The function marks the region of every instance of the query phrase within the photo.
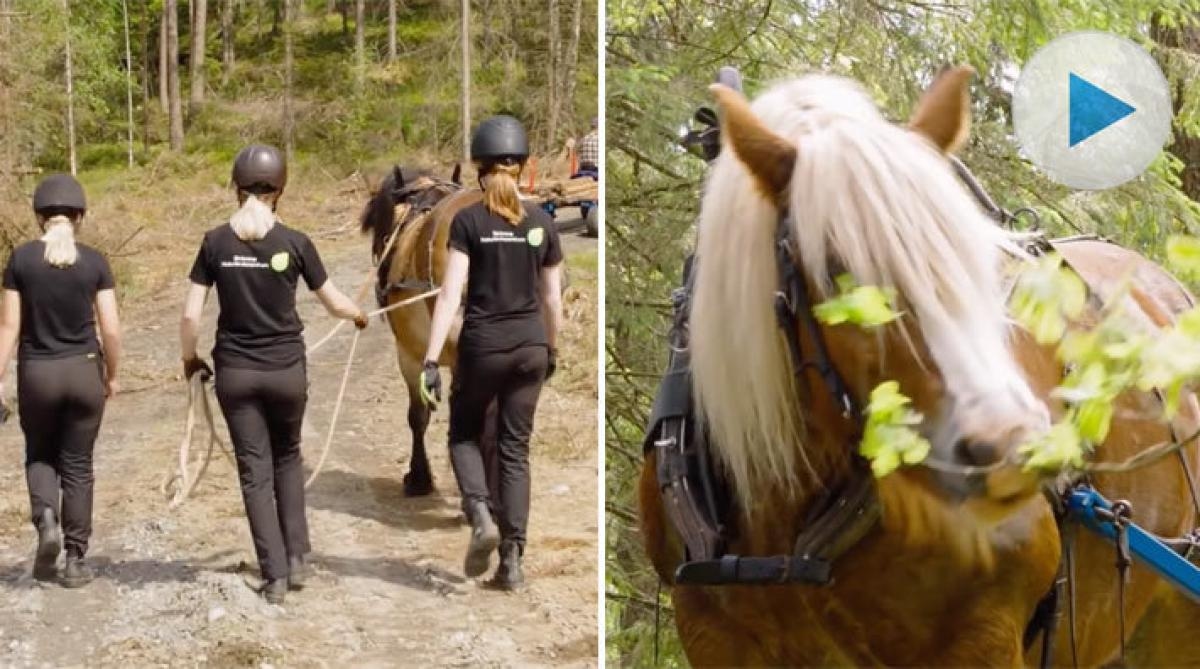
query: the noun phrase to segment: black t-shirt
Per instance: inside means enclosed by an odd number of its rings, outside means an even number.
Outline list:
[[[539,281],[543,268],[557,265],[563,258],[559,238],[553,221],[541,208],[526,206],[526,217],[516,226],[489,211],[482,202],[459,211],[451,223],[448,246],[467,254],[470,258],[464,322],[458,349],[475,354],[508,351],[527,345],[547,345],[547,340],[540,308]]]
[[[296,310],[295,291],[301,275],[310,289],[317,290],[327,281],[327,273],[313,244],[306,235],[277,222],[262,240],[241,241],[228,224],[207,231],[190,274],[191,282],[217,288],[220,311],[213,355],[215,363],[220,366],[270,370],[289,367],[305,357],[303,325]]]
[[[114,279],[107,260],[97,251],[83,244],[77,243],[78,258],[73,265],[59,269],[44,260],[45,242],[36,240],[20,245],[13,252],[3,273],[3,287],[21,293],[21,317],[19,359],[51,359],[98,353],[100,349],[96,335],[94,301],[97,291],[114,288]]]

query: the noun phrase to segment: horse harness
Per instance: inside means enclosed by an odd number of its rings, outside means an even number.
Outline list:
[[[378,264],[378,270],[375,294],[379,306],[385,306],[389,295],[394,292],[403,291],[415,292],[426,291],[437,287],[432,274],[433,270],[432,261],[429,265],[427,279],[409,278],[393,282],[388,281],[392,260],[396,250],[394,247],[387,258],[373,258]],[[431,176],[423,176],[419,179],[390,192],[393,207],[414,196],[432,191],[443,190],[452,195],[463,187],[455,181],[444,181]],[[427,198],[412,206],[404,220],[396,224],[397,228],[391,234],[400,234],[403,228],[413,225],[418,225],[435,207],[444,198],[438,198],[432,202]],[[433,257],[433,246],[436,236],[436,231],[431,231],[428,242],[429,248],[429,258]]]
[[[672,293],[673,324],[670,330],[668,364],[654,399],[642,451],[656,455],[656,478],[665,514],[684,544],[684,559],[674,572],[674,584],[707,586],[793,584],[827,585],[833,582],[832,563],[856,545],[877,525],[882,512],[873,475],[856,448],[865,423],[861,408],[830,359],[827,346],[813,312],[814,301],[794,255],[790,216],[785,210],[778,219],[775,237],[775,260],[779,279],[774,301],[777,321],[787,346],[798,388],[807,389],[808,370],[815,372],[834,403],[856,428],[847,446],[852,463],[849,476],[814,504],[794,542],[792,554],[764,557],[729,554],[725,552],[735,535],[730,486],[715,465],[706,427],[696,415],[692,393],[689,326],[696,256],[685,259],[682,285]],[[1059,525],[1064,555],[1054,585],[1037,607],[1022,639],[1027,650],[1041,636],[1041,666],[1049,666],[1064,599],[1069,609],[1071,650],[1075,656],[1074,613],[1074,527],[1062,501],[1080,481],[1048,494]],[[1011,213],[997,206],[963,163],[951,156],[952,167],[989,216],[999,224],[1010,225],[1023,216],[1031,216],[1033,231],[1038,232],[1037,213],[1024,207]],[[1124,600],[1123,586],[1131,559],[1123,528],[1128,527],[1132,510],[1127,502],[1116,502],[1111,512],[1115,528],[1120,602]],[[1200,550],[1200,534],[1194,532],[1185,539],[1163,541],[1189,560]],[[1039,234],[1031,237],[1026,248],[1033,255],[1049,252],[1054,245]],[[1182,460],[1199,516],[1200,511],[1190,467]],[[1057,240],[1062,243],[1086,239],[1106,240],[1091,234]],[[798,332],[802,326],[810,344],[806,352]],[[1120,624],[1124,632],[1123,605]],[[1120,652],[1124,655],[1124,633]]]
[[[673,293],[674,321],[668,367],[655,398],[644,450],[656,454],[658,484],[668,517],[685,544],[686,559],[673,576],[678,585],[737,585],[791,583],[830,584],[833,562],[862,539],[879,522],[880,506],[871,470],[855,449],[864,425],[861,408],[831,360],[813,309],[812,296],[793,255],[790,218],[786,213],[778,219],[774,246],[779,283],[774,299],[777,322],[788,348],[798,388],[807,388],[808,371],[814,371],[844,418],[854,424],[854,435],[846,446],[853,462],[849,476],[814,505],[795,540],[792,554],[766,557],[741,556],[724,553],[733,529],[726,525],[731,503],[727,484],[714,467],[705,427],[695,419],[692,395],[688,328],[692,295],[695,258],[690,256],[685,263],[683,285]],[[799,333],[802,326],[810,344],[806,352]]]

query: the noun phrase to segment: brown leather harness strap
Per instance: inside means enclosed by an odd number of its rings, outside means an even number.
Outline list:
[[[832,581],[832,563],[861,540],[878,522],[881,512],[877,490],[868,466],[855,452],[863,422],[860,407],[832,362],[816,318],[807,283],[795,262],[788,215],[779,218],[776,237],[776,259],[780,285],[774,297],[778,324],[787,344],[798,386],[808,388],[806,371],[813,369],[845,419],[856,424],[856,435],[848,443],[853,464],[849,478],[809,516],[789,555],[756,557],[722,554],[727,540],[721,504],[716,500],[719,487],[702,427],[693,420],[688,329],[693,262],[686,264],[684,283],[674,294],[675,324],[672,330],[670,363],[656,396],[645,449],[656,451],[658,483],[665,511],[684,544],[687,556],[675,573],[675,583],[696,585],[805,583],[826,585]],[[811,343],[807,355],[799,335],[802,327]]]

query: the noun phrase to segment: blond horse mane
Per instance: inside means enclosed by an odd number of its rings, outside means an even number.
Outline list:
[[[863,284],[894,286],[922,337],[948,392],[959,402],[979,401],[994,392],[1031,393],[1011,356],[999,267],[1003,250],[1017,251],[1005,232],[987,218],[954,175],[946,159],[927,138],[884,119],[862,89],[849,79],[812,75],[779,84],[753,102],[752,109],[767,128],[796,146],[797,158],[786,197],[801,265],[821,298],[829,294],[831,258]],[[773,241],[779,212],[728,146],[711,170],[698,225],[698,269],[692,320],[693,369],[699,412],[711,428],[712,442],[746,512],[774,491],[795,498],[821,486],[831,464],[844,456],[844,446],[820,450],[804,443],[805,425],[786,348],[778,328],[772,298],[777,286]]]

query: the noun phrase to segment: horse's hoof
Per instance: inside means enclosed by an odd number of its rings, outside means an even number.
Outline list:
[[[406,497],[415,497],[426,496],[432,494],[434,490],[432,479],[428,475],[420,476],[415,475],[411,472],[404,474],[403,482],[404,493]]]

